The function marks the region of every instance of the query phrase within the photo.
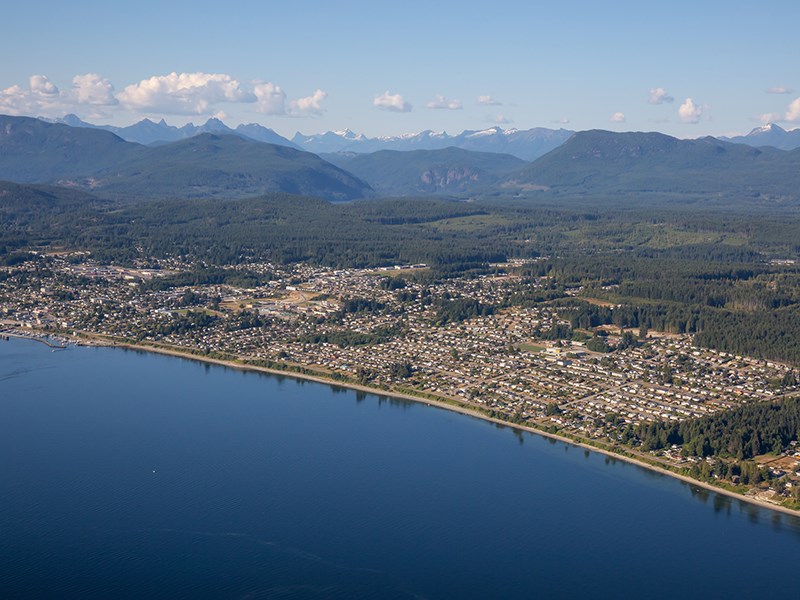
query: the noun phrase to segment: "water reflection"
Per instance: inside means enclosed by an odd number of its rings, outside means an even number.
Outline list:
[[[725,515],[730,516],[732,508],[733,503],[731,498],[727,496],[720,494],[715,493],[713,500],[713,507],[715,514],[719,514],[724,512]]]
[[[400,408],[406,410],[413,407],[416,403],[412,401],[400,398],[390,396],[382,395],[377,395],[373,394],[377,399],[379,407],[385,404],[391,407],[395,407]]]
[[[604,455],[604,464],[607,466],[616,466],[620,461],[613,457],[608,455]],[[646,471],[648,470],[646,469],[642,469]]]
[[[758,524],[760,517],[760,510],[754,505],[744,503],[747,504],[746,511],[749,521],[754,524]]]

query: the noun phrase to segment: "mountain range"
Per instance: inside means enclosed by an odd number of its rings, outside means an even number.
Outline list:
[[[157,123],[147,118],[125,128],[108,125],[93,125],[71,114],[52,121],[75,127],[99,129],[111,132],[128,141],[146,145],[158,145],[189,138],[204,133],[237,135],[254,140],[304,150],[315,154],[341,152],[369,153],[381,150],[428,150],[454,147],[483,152],[495,152],[512,154],[523,160],[533,160],[566,141],[574,132],[562,129],[555,130],[540,128],[525,130],[494,128],[477,131],[468,130],[454,136],[443,132],[425,131],[413,134],[372,138],[346,130],[306,136],[298,132],[291,141],[281,136],[272,130],[257,124],[241,124],[234,128],[230,128],[218,119],[212,118],[198,126],[191,123],[178,127],[167,124],[163,119]]]
[[[490,187],[508,175],[521,169],[529,163],[509,154],[472,151],[454,147],[435,150],[411,150],[407,151],[383,150],[367,154],[347,153],[322,154],[321,157],[364,180],[380,195],[409,196],[429,194],[454,194],[469,193]]]
[[[361,154],[385,150],[407,151],[414,150],[434,150],[452,147],[480,152],[506,153],[526,161],[534,160],[565,142],[574,132],[569,130],[538,128],[526,130],[509,129],[505,130],[498,126],[483,130],[467,130],[457,135],[450,135],[445,132],[435,132],[428,130],[419,133],[397,136],[370,138],[347,130],[308,136],[298,133],[291,139],[298,147],[316,153],[352,152]]]
[[[158,145],[190,138],[205,133],[224,135],[237,135],[256,141],[274,144],[299,149],[295,144],[270,129],[257,124],[240,124],[234,129],[227,126],[221,120],[214,118],[208,119],[204,124],[197,126],[191,123],[179,127],[168,125],[163,118],[158,123],[146,118],[130,126],[122,127],[107,125],[94,125],[84,121],[72,113],[51,122],[64,124],[74,127],[97,129],[108,131],[115,134],[126,141],[138,143],[144,145]]]
[[[474,197],[547,195],[614,198],[625,194],[639,199],[693,197],[700,199],[749,198],[759,200],[800,200],[800,149],[786,151],[767,146],[756,147],[709,138],[682,140],[658,133],[593,131],[576,132],[564,143],[530,163],[509,154],[480,152],[454,147],[405,151],[381,150],[371,153],[339,152],[322,155],[259,141],[234,133],[202,133],[179,141],[150,146],[127,142],[110,131],[47,122],[31,118],[0,116],[0,178],[20,183],[53,184],[88,191],[98,198],[133,200],[160,198],[242,198],[276,191],[337,201],[382,196],[457,195]],[[491,138],[506,134],[496,131],[479,137]]]
[[[749,133],[743,136],[727,137],[719,137],[720,140],[757,147],[768,146],[784,150],[792,150],[800,147],[800,128],[788,131],[775,124],[769,124],[755,128]]]
[[[757,148],[723,141],[710,137],[693,140],[682,140],[658,133],[616,133],[595,130],[577,133],[561,146],[506,179],[505,186],[525,190],[540,190],[577,195],[598,194],[664,194],[733,195],[752,197],[800,198],[800,149],[784,151],[768,147]]]
[[[100,129],[114,133],[125,140],[145,145],[158,145],[189,138],[204,133],[236,135],[258,141],[300,149],[317,154],[326,154],[343,152],[365,154],[383,150],[430,150],[454,147],[469,150],[510,154],[523,160],[532,161],[554,149],[570,138],[574,131],[563,129],[533,128],[528,130],[506,129],[497,126],[482,130],[466,130],[456,135],[428,130],[395,136],[369,137],[347,129],[307,135],[297,132],[290,141],[271,129],[255,123],[241,124],[232,129],[217,118],[211,118],[201,125],[190,123],[180,127],[169,125],[162,118],[158,123],[146,118],[127,127],[91,124],[70,113],[63,118],[50,121],[77,127]],[[746,135],[731,137],[717,136],[719,140],[759,147],[770,146],[787,151],[800,147],[800,128],[788,131],[773,123],[755,128]]]
[[[128,199],[148,198],[239,197],[278,192],[309,195],[331,200],[348,200],[373,194],[371,188],[364,182],[313,154],[283,146],[255,141],[241,136],[204,133],[182,140],[154,147],[128,142],[108,131],[50,123],[33,118],[0,116],[0,178],[21,183],[48,183],[88,190],[98,196]]]

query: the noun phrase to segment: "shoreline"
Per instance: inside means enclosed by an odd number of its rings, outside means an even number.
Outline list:
[[[674,478],[684,483],[759,507],[794,517],[800,519],[800,511],[734,492],[649,463],[639,459],[562,435],[545,431],[535,427],[513,423],[487,415],[462,404],[449,403],[401,392],[385,390],[311,374],[267,367],[204,356],[169,348],[109,340],[103,337],[85,333],[86,337],[76,337],[84,346],[107,347],[146,352],[196,361],[243,371],[259,372],[272,375],[278,375],[332,386],[336,386],[373,395],[394,398],[432,406],[557,441],[607,456],[662,475]],[[17,338],[43,341],[38,336],[4,332],[4,334]],[[46,336],[40,332],[35,333]]]

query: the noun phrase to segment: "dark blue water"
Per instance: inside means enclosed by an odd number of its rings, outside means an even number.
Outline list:
[[[389,400],[322,385],[204,365],[192,361],[111,349],[72,349],[57,353],[34,341],[0,341],[0,597],[161,598],[641,598],[758,597],[766,591],[796,590],[797,561],[800,556],[800,524],[794,519],[696,490],[675,480],[580,449],[419,404]]]

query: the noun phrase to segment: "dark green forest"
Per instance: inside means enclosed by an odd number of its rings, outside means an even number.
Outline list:
[[[800,433],[800,400],[793,398],[769,403],[746,405],[697,419],[673,423],[660,422],[640,425],[635,432],[645,450],[660,449],[673,444],[682,445],[684,455],[704,457],[713,455],[741,460],[748,459],[770,452],[777,453],[785,451],[792,441],[797,441]]]
[[[517,257],[533,261],[507,270],[521,279],[496,306],[461,306],[458,302],[442,307],[438,319],[443,323],[511,306],[558,301],[571,327],[543,333],[545,337],[573,337],[575,331],[604,325],[693,334],[698,345],[761,358],[800,363],[800,270],[795,262],[800,256],[800,208],[733,198],[724,210],[703,202],[614,199],[604,197],[565,200],[488,198],[471,200],[416,198],[368,200],[337,204],[307,197],[277,194],[247,199],[198,199],[115,204],[76,190],[2,183],[0,210],[0,260],[6,265],[24,260],[28,250],[85,249],[97,261],[124,264],[174,257],[203,267],[154,282],[158,287],[219,282],[250,287],[269,279],[270,274],[219,268],[223,265],[260,261],[279,263],[305,262],[335,267],[369,267],[423,263],[431,267],[415,276],[430,286],[445,277],[475,277],[503,269],[495,265]]]

